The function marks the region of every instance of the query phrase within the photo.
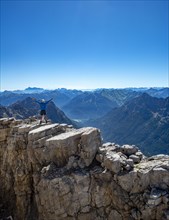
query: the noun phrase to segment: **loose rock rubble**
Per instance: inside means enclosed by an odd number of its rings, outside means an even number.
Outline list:
[[[114,173],[119,173],[126,170],[129,171],[133,169],[135,164],[139,163],[144,157],[143,155],[136,146],[125,145],[121,146],[111,143],[106,143],[101,146],[96,157],[96,158],[101,164],[101,165]]]
[[[165,155],[158,155],[148,158],[143,155],[136,146],[126,145],[120,146],[113,143],[106,143],[102,144],[99,130],[91,127],[75,129],[70,125],[62,124],[45,124],[39,125],[38,121],[32,118],[24,121],[11,118],[0,119],[0,220],[10,219],[15,220],[86,220],[142,220],[162,220],[169,219],[169,156]]]

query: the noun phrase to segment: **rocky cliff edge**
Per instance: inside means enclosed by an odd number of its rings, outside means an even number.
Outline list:
[[[87,127],[75,130],[72,126],[64,124],[45,124],[40,126],[36,120],[29,119],[24,121],[11,118],[2,118],[0,121],[0,219],[23,220],[120,220],[152,220],[150,219],[162,220],[169,219],[169,156],[165,155],[159,155],[147,158],[142,154],[136,146],[132,146],[126,145],[122,146],[112,143],[106,143],[102,144],[100,132],[97,128]]]

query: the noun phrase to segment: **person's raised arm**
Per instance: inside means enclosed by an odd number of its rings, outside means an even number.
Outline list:
[[[48,103],[52,100],[54,99],[52,98],[45,103]]]

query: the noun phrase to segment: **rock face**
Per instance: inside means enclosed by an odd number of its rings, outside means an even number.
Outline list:
[[[79,129],[75,129],[68,125],[64,124],[51,124],[39,126],[36,121],[28,121],[16,120],[13,118],[5,119],[0,119],[0,219],[29,220],[95,220],[152,220],[150,219],[162,220],[169,219],[169,156],[165,155],[158,155],[153,157],[147,158],[142,154],[136,146],[125,145],[121,146],[111,143],[106,143],[102,145],[99,130],[95,128],[89,127]]]

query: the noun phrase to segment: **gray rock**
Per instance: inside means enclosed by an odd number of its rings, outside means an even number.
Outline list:
[[[136,153],[138,150],[138,148],[136,146],[132,145],[123,145],[121,148],[121,152],[128,156],[129,156]]]
[[[132,168],[134,166],[134,162],[133,159],[127,159],[126,161],[128,165],[130,165]]]
[[[120,172],[122,167],[120,159],[120,156],[117,154],[112,154],[110,155],[111,154],[107,155],[108,156],[104,157],[103,166],[110,170],[111,171],[115,173],[116,173]]]
[[[135,155],[130,155],[129,158],[133,160],[134,163],[139,163],[140,161],[140,157]]]
[[[169,220],[169,209],[167,210],[165,210],[164,213],[166,220]]]
[[[161,196],[160,198],[154,199],[149,199],[147,203],[148,205],[155,206],[159,205],[162,201],[162,200]]]

